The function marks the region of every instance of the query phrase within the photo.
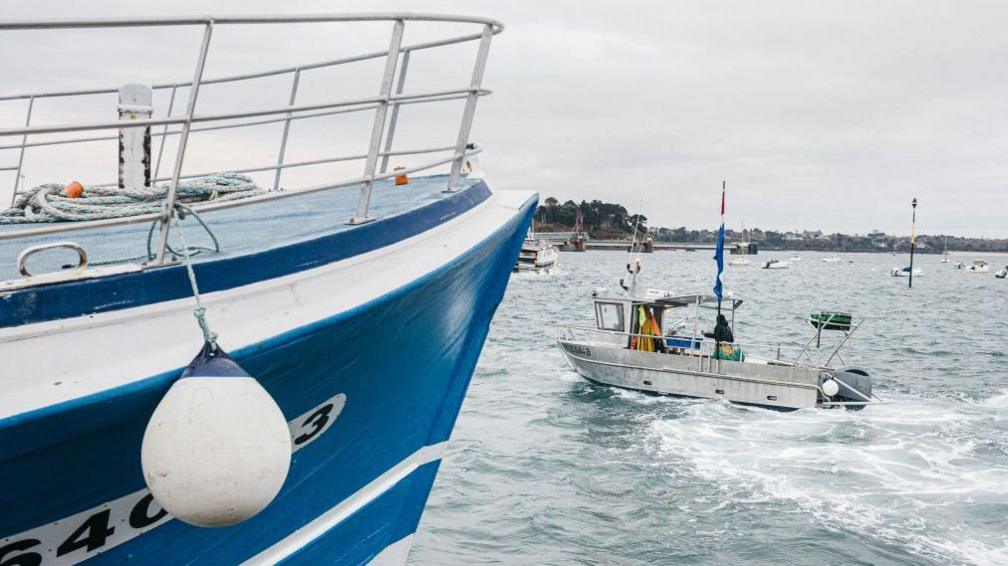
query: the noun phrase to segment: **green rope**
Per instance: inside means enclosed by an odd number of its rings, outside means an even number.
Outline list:
[[[173,213],[172,218],[182,243],[182,254],[196,303],[196,308],[192,311],[202,332],[205,342],[210,345],[212,350],[217,350],[217,334],[212,331],[205,317],[206,311],[202,304],[201,298],[189,251],[190,249],[186,242],[184,232],[180,221],[181,215],[174,215]],[[200,223],[206,226],[200,219]]]
[[[183,257],[184,253],[193,258],[203,253],[220,253],[220,244],[216,236],[199,214],[189,207],[180,203],[176,203],[175,208],[179,220],[184,220],[187,215],[191,215],[199,224],[211,239],[214,247],[198,246],[187,246],[181,251],[172,247],[170,243],[166,243],[165,253],[175,260]],[[153,237],[157,227],[161,225],[163,219],[157,219],[152,222],[147,235],[146,254],[103,261],[90,261],[88,265],[97,266],[110,265],[140,260],[151,261],[156,257],[152,247]],[[64,269],[70,269],[73,265],[65,265]]]

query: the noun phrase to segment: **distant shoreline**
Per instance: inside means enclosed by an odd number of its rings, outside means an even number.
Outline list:
[[[557,233],[572,232],[579,219],[590,240],[630,240],[636,229],[639,238],[643,233],[658,243],[711,245],[716,242],[717,228],[696,230],[685,228],[649,227],[646,216],[638,214],[632,215],[620,204],[597,201],[576,203],[569,200],[563,203],[552,197],[546,197],[536,212],[535,231]],[[877,230],[866,234],[826,234],[819,230],[786,231],[754,229],[734,230],[726,227],[725,234],[726,247],[736,243],[755,242],[761,251],[802,251],[868,253],[909,253],[911,245],[910,236],[890,235]],[[950,253],[982,254],[987,253],[1008,253],[1008,238],[977,238],[938,234],[919,234],[916,238],[915,254],[941,255],[947,245]]]

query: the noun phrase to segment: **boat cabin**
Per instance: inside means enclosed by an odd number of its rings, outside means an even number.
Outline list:
[[[597,291],[592,293],[597,329],[606,332],[612,343],[624,343],[626,348],[657,352],[684,353],[691,350],[700,350],[705,339],[728,343],[733,343],[735,312],[744,301],[726,297],[721,304],[721,313],[725,318],[725,327],[718,332],[716,315],[711,316],[710,328],[700,327],[701,311],[718,311],[717,298],[712,295],[672,295],[664,291],[651,289],[643,296],[625,296],[615,297],[602,295]]]

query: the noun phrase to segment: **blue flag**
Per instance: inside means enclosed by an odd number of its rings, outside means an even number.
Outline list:
[[[717,265],[717,271],[716,280],[713,291],[719,302],[722,300],[722,287],[721,276],[724,266],[724,223],[722,222],[718,235],[716,248],[714,258]]]

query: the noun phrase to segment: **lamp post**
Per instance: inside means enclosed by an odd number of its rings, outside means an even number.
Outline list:
[[[915,248],[915,220],[917,203],[917,199],[915,197],[912,201],[912,230],[910,248],[910,266],[908,287],[912,289],[913,269],[913,260]]]

